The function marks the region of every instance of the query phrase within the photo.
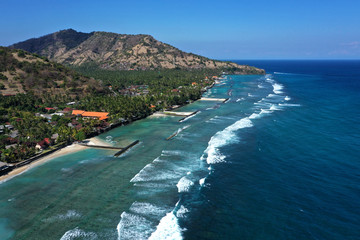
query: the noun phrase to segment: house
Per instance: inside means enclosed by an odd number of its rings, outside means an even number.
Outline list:
[[[198,84],[196,82],[192,82],[192,86],[196,86]]]
[[[108,118],[108,112],[89,112],[81,110],[73,110],[72,113],[72,115],[79,116],[79,115],[84,118],[93,118],[101,120],[104,120]]]
[[[49,146],[45,140],[41,140],[43,141],[38,142],[35,147],[36,149],[41,150],[45,149]]]
[[[19,143],[17,142],[19,141],[15,138],[9,137],[5,139],[5,142],[9,144]]]
[[[48,138],[44,138],[43,142],[44,141],[47,145],[50,145],[51,144],[51,140]]]
[[[53,134],[51,137],[52,141],[56,142],[59,137],[59,134],[57,133]]]
[[[8,124],[5,125],[5,129],[6,128],[10,130],[12,130],[14,127],[8,123]]]
[[[7,145],[6,144],[5,149],[16,148],[17,144],[10,144],[12,145]]]
[[[64,108],[62,112],[64,113],[68,113],[72,112],[73,109],[68,107]]]
[[[9,136],[12,138],[17,138],[19,134],[19,131],[17,130],[13,130],[11,131]]]
[[[40,117],[47,118],[45,119],[51,120],[52,116],[51,114],[40,114]]]

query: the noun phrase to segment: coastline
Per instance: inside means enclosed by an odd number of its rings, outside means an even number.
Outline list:
[[[18,168],[16,168],[4,175],[0,176],[0,184],[5,182],[21,174],[34,167],[38,166],[47,162],[57,157],[58,157],[73,153],[86,149],[88,147],[82,146],[76,143],[72,143],[72,144],[62,148],[46,156],[39,158],[39,159]],[[95,137],[90,138],[85,141],[89,141],[89,145],[100,145],[111,146],[110,144],[96,137]]]
[[[71,143],[73,144],[61,148],[50,154],[46,156],[41,157],[38,159],[30,163],[20,167],[14,169],[8,172],[7,174],[0,176],[0,184],[1,184],[23,173],[32,168],[40,165],[54,158],[62,156],[83,150],[87,148],[86,146],[82,146],[76,143]],[[99,145],[112,146],[105,141],[101,140],[96,137],[102,133],[100,133],[93,137],[83,140],[85,141],[89,141],[88,145]],[[172,116],[167,114],[159,112],[155,112],[144,118],[155,117]],[[215,84],[215,80],[211,85],[206,88],[202,93],[206,92],[210,89],[214,87],[216,83]],[[126,125],[132,122],[139,120],[143,118],[141,118],[127,123]],[[178,108],[180,108],[189,104],[191,103],[182,105]],[[201,96],[200,98],[194,101],[201,101]],[[124,126],[123,124],[120,125],[113,128]],[[112,127],[108,130],[113,129]]]

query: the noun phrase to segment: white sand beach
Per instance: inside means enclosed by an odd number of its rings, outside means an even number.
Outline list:
[[[0,183],[7,181],[12,178],[19,175],[36,166],[38,166],[52,159],[65,155],[83,150],[87,148],[86,146],[82,146],[76,143],[74,143],[70,145],[60,149],[46,156],[40,158],[24,166],[17,168],[13,170],[7,174],[2,176],[0,176]],[[92,137],[94,138],[86,139],[86,142],[87,140],[89,145],[96,145],[111,146],[110,144],[96,137]]]

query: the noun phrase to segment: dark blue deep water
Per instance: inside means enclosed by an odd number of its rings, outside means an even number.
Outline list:
[[[213,170],[206,180],[207,186],[201,190],[199,198],[203,200],[202,204],[195,205],[184,225],[188,230],[183,235],[188,239],[360,239],[360,61],[237,61],[238,63],[251,65],[266,69],[268,80],[281,84],[282,88],[278,95],[289,96],[287,103],[295,105],[269,113],[266,117],[252,119],[253,127],[236,131],[236,135],[240,140],[235,143],[224,145],[218,149],[226,157],[224,162],[213,165]]]

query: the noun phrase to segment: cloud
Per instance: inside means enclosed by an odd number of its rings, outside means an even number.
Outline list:
[[[360,46],[360,41],[351,41],[353,42],[344,43],[340,45],[345,46],[353,48],[359,48]]]

